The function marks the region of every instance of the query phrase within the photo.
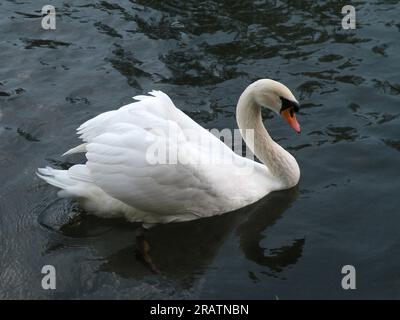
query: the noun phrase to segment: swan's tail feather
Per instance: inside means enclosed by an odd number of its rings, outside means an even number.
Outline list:
[[[85,190],[84,186],[92,183],[88,169],[85,165],[76,165],[67,170],[60,170],[49,167],[43,168],[39,168],[36,175],[51,185],[63,189],[59,192],[59,196],[63,197],[76,196],[81,196],[85,193],[84,190]]]
[[[48,167],[38,169],[37,176],[39,177],[51,185],[61,189],[58,193],[58,196],[64,198],[76,198],[83,207],[87,210],[99,213],[104,217],[112,217],[123,216],[124,212],[130,212],[132,208],[107,194],[94,183],[90,175],[90,170],[85,165],[79,164],[73,166],[67,170],[61,170]]]
[[[45,167],[47,168],[39,168],[37,173],[36,173],[38,177],[39,177],[48,183],[52,185],[61,189],[65,189],[73,185],[74,184],[72,180],[69,176],[67,170],[57,170],[50,167]]]
[[[79,153],[83,153],[87,151],[86,148],[87,143],[82,143],[84,144],[81,144],[65,152],[62,156],[66,156],[72,154]]]

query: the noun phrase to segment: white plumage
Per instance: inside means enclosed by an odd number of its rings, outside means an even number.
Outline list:
[[[177,108],[166,94],[160,91],[152,91],[146,96],[137,96],[133,98],[139,101],[124,106],[117,110],[106,112],[82,124],[77,130],[84,143],[68,151],[64,155],[85,151],[87,159],[86,164],[73,165],[69,170],[58,170],[48,167],[39,169],[38,176],[53,186],[60,188],[59,196],[75,198],[89,212],[102,217],[115,217],[122,216],[131,221],[143,222],[147,224],[183,221],[220,214],[248,205],[272,191],[290,187],[283,184],[281,179],[264,165],[237,155],[219,139],[199,125]],[[171,164],[155,163],[150,150],[158,145],[165,146],[170,161],[169,151],[176,151],[178,162]]]

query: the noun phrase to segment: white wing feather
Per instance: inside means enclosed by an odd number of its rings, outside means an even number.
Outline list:
[[[201,166],[208,161],[199,161],[203,157],[208,155],[197,144],[199,140],[205,141],[214,144],[213,150],[220,149],[224,153],[233,153],[226,145],[179,110],[174,105],[167,95],[159,91],[152,91],[150,96],[144,96],[134,97],[140,101],[123,107],[118,110],[105,113],[83,124],[77,131],[83,140],[87,142],[87,165],[96,184],[108,194],[117,199],[131,206],[143,211],[167,215],[177,215],[186,213],[201,214],[204,210],[204,203],[208,206],[204,215],[211,215],[227,204],[223,201],[213,204],[218,196],[218,189],[213,188],[208,179],[207,170]],[[150,164],[146,156],[150,146],[157,143],[164,144],[169,149],[173,147],[178,152],[178,157],[192,160],[192,164],[184,164],[180,161],[175,164]],[[185,135],[184,131],[189,129],[192,135]],[[168,133],[164,135],[157,135],[159,131]],[[193,137],[193,132],[203,137]]]

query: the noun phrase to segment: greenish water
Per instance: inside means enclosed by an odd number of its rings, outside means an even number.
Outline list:
[[[359,1],[354,3],[357,11],[357,30],[341,30],[341,1],[117,1],[51,1],[57,11],[57,30],[47,32],[41,28],[41,2],[20,0],[0,2],[0,178],[0,229],[1,233],[0,298],[68,299],[221,298],[291,299],[296,298],[400,298],[399,168],[400,156],[400,82],[399,71],[400,1]],[[63,169],[83,160],[77,156],[65,160],[59,155],[79,142],[74,131],[81,123],[98,114],[130,102],[132,96],[158,88],[169,94],[177,106],[206,128],[236,128],[235,107],[239,95],[248,84],[259,78],[273,78],[289,86],[303,105],[298,117],[303,133],[296,136],[285,123],[272,114],[265,114],[271,136],[295,156],[301,168],[302,178],[297,189],[272,194],[248,208],[210,219],[156,227],[148,235],[154,261],[163,274],[153,274],[138,258],[136,252],[137,225],[118,220],[105,220],[83,215],[71,202],[57,199],[55,188],[46,185],[34,175],[36,168],[49,164]],[[57,269],[57,291],[46,291],[41,288],[41,268],[49,263]],[[357,271],[357,290],[341,289],[342,265],[353,264]]]

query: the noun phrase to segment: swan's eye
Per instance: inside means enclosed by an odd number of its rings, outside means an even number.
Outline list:
[[[299,108],[299,106],[298,102],[293,101],[280,97],[281,101],[281,107],[280,112],[286,110],[290,111],[289,115],[292,117],[294,116],[294,112],[298,112]]]

